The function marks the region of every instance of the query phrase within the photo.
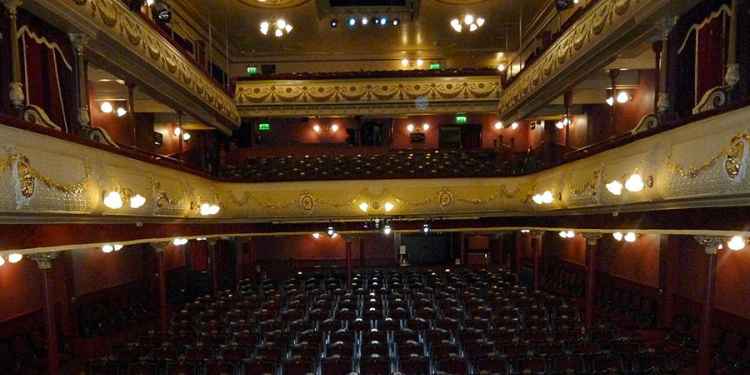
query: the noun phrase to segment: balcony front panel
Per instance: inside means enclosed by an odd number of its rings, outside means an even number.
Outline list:
[[[8,126],[0,126],[0,214],[9,222],[89,221],[94,222],[182,222],[201,223],[224,222],[324,222],[330,220],[362,220],[370,217],[469,218],[500,216],[529,216],[639,211],[710,206],[744,206],[750,203],[750,178],[747,173],[750,132],[746,124],[750,106],[673,129],[578,161],[527,176],[487,178],[427,178],[259,183],[220,181],[131,158],[103,150]],[[103,198],[111,191],[143,195],[147,203],[139,208],[130,208],[126,200],[121,209],[113,210],[104,205]],[[200,207],[202,203],[218,204],[222,210],[215,216],[200,216]],[[641,192],[627,191],[628,181],[635,173],[642,178]],[[616,179],[625,186],[620,195],[613,195],[606,186]],[[550,192],[552,203],[539,205],[534,203],[534,195]],[[366,214],[360,207],[362,202],[369,203]],[[385,209],[387,201],[393,205],[391,212]]]
[[[432,113],[481,112],[494,112],[500,92],[497,76],[454,76],[449,77],[390,78],[352,78],[328,80],[255,80],[238,82],[236,90],[236,102],[242,115],[254,117],[288,116],[385,115]]]

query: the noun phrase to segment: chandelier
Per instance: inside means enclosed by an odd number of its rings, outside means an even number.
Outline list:
[[[273,22],[263,21],[259,25],[260,32],[264,35],[268,35],[271,31],[273,27],[273,35],[277,37],[281,37],[288,34],[293,30],[293,26],[284,19],[279,19]]]
[[[473,32],[477,30],[482,27],[485,23],[485,19],[481,17],[476,17],[470,14],[466,14],[461,19],[457,18],[453,18],[450,22],[451,27],[453,28],[455,32],[461,33],[465,28],[469,30],[469,32]]]

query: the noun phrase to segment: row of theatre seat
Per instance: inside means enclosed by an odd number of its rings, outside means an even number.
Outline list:
[[[667,351],[684,353],[685,361],[692,361],[698,350],[698,340],[700,321],[698,316],[680,313],[675,316],[670,329],[665,331],[657,325],[658,303],[654,295],[644,295],[642,290],[619,286],[607,280],[601,280],[597,281],[596,299],[596,310],[602,317],[627,329],[636,330],[645,330],[651,335],[655,334],[663,337],[662,344]],[[730,328],[713,327],[712,342],[714,355],[713,364],[714,374],[750,374],[750,335]],[[555,267],[546,276],[543,288],[558,295],[579,298],[583,296],[585,289],[585,272],[563,267]]]
[[[343,275],[332,273],[299,274],[281,283],[244,281],[237,290],[199,298],[176,313],[168,333],[145,335],[117,349],[112,355],[88,363],[88,374],[264,374],[282,375],[383,374],[604,374],[649,374],[676,373],[684,367],[681,357],[649,346],[637,336],[611,325],[602,325],[587,331],[582,324],[578,308],[567,299],[543,292],[529,290],[516,284],[515,275],[502,270],[460,271],[373,270],[356,274],[348,288]]]
[[[276,181],[330,179],[425,177],[435,178],[444,177],[490,177],[510,175],[514,174],[513,164],[499,153],[491,151],[471,152],[456,150],[435,150],[431,151],[404,150],[382,154],[332,155],[319,155],[264,157],[248,159],[237,165],[228,165],[219,173],[224,178],[263,182]]]

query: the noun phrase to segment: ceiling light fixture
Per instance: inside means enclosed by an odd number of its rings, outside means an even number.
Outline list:
[[[471,32],[475,31],[482,27],[486,22],[485,18],[480,17],[476,17],[471,14],[467,14],[460,18],[455,18],[451,19],[450,24],[451,28],[456,32],[461,33],[466,27]]]
[[[270,33],[273,27],[273,35],[277,37],[281,37],[285,35],[290,34],[293,29],[293,26],[283,18],[280,18],[275,21],[271,22],[265,20],[259,23],[259,29],[262,35],[267,35]]]
[[[114,246],[110,244],[106,244],[101,247],[101,251],[104,253],[110,253],[114,251]]]
[[[336,28],[338,25],[338,20],[336,19],[332,19],[330,22],[330,27],[332,28]]]
[[[399,26],[400,24],[400,19],[396,18],[394,18],[391,23],[394,26]]]
[[[363,26],[367,26],[369,23],[369,18],[367,17],[362,17],[361,19],[361,23]]]

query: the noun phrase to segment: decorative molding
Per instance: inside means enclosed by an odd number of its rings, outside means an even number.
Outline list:
[[[22,114],[21,116],[23,120],[40,126],[58,131],[62,131],[62,128],[56,124],[50,119],[46,113],[41,107],[32,104],[27,106],[22,110]]]
[[[708,236],[694,236],[695,240],[703,247],[707,255],[713,255],[717,254],[718,250],[723,247],[724,242],[724,238],[720,237]]]
[[[31,260],[37,263],[38,268],[41,270],[50,270],[53,268],[55,259],[58,257],[58,253],[52,252],[47,252],[45,253],[36,253],[28,255]]]
[[[147,220],[161,222],[212,223],[253,222],[326,222],[330,220],[361,220],[372,217],[437,218],[476,218],[500,216],[526,216],[618,212],[659,208],[667,209],[703,207],[712,204],[750,205],[750,177],[747,172],[750,155],[750,129],[747,124],[750,106],[695,122],[595,155],[533,174],[519,177],[314,181],[266,183],[249,183],[218,181],[14,127],[0,126],[0,216],[16,218],[23,217],[25,221],[74,220]],[[107,191],[121,191],[123,186],[145,197],[148,203],[137,209],[110,210],[103,205],[102,198]],[[642,175],[648,188],[636,193],[628,192],[615,197],[604,186],[615,177],[623,181],[634,172]],[[191,202],[201,202],[208,198],[222,207],[219,214],[207,219],[191,208]],[[543,206],[533,205],[529,197],[548,190],[556,196],[555,203]],[[364,214],[357,206],[363,201],[370,203],[370,212]],[[395,204],[393,210],[387,213],[381,208],[387,200]]]
[[[693,108],[692,113],[696,114],[717,109],[727,104],[728,100],[728,92],[726,86],[719,86],[713,88],[706,92],[696,106]]]
[[[501,118],[508,119],[521,117],[536,109],[527,105],[530,98],[539,96],[540,92],[561,90],[566,84],[554,81],[565,75],[569,75],[576,71],[582,75],[581,64],[594,65],[589,63],[593,56],[601,53],[612,46],[614,41],[625,36],[634,37],[636,33],[625,33],[638,23],[647,20],[669,4],[669,0],[600,0],[590,9],[533,63],[522,70],[516,78],[505,88],[499,100],[498,111]],[[523,107],[523,113],[514,114],[521,109]],[[616,43],[622,47],[625,43]],[[576,81],[571,79],[571,84]]]
[[[237,127],[240,122],[240,117],[232,98],[219,87],[186,57],[161,35],[137,15],[130,11],[120,0],[76,0],[65,2],[76,6],[67,5],[67,8],[94,22],[100,33],[119,43],[122,47],[142,58],[144,63],[154,67],[166,77],[170,77],[172,81],[203,103],[227,123]]]
[[[494,111],[496,103],[499,97],[500,89],[497,76],[435,77],[401,78],[372,78],[324,80],[243,81],[237,83],[236,96],[235,100],[241,112],[251,116],[349,115],[360,114],[386,114],[452,112],[469,110]]]
[[[637,134],[649,130],[657,128],[661,125],[660,119],[659,119],[658,115],[652,113],[650,114],[644,115],[636,126],[631,132],[633,134]]]
[[[582,234],[585,239],[588,246],[596,246],[598,241],[604,236],[600,233],[596,233],[586,232]]]
[[[311,0],[239,0],[239,2],[245,5],[258,8],[268,8],[279,9],[296,7],[305,4]]]

